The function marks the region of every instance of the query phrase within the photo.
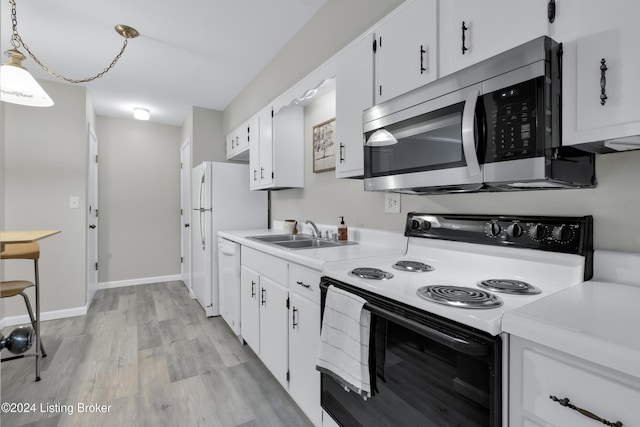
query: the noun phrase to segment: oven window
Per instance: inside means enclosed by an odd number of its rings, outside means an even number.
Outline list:
[[[375,144],[376,131],[370,132],[364,136],[368,142],[364,144],[366,177],[375,177],[403,173],[407,173],[466,166],[463,150],[461,127],[464,102],[416,117],[383,128],[390,133],[397,142],[393,144],[386,139],[380,144]]]
[[[322,406],[339,424],[350,427],[365,426],[486,426],[499,425],[492,416],[490,408],[500,396],[491,386],[493,375],[488,361],[462,354],[426,338],[404,327],[376,316],[375,316],[376,344],[375,358],[377,393],[366,402],[357,394],[347,392],[328,376],[322,374]]]

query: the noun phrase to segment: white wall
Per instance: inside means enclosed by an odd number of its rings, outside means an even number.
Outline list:
[[[180,127],[126,119],[117,119],[98,116],[96,130],[99,148],[99,283],[115,282],[176,275],[180,274],[180,222],[179,151],[182,141]]]
[[[84,87],[47,81],[40,81],[43,87],[55,101],[55,106],[47,108],[36,108],[5,104],[5,221],[4,228],[8,230],[45,229],[62,229],[61,234],[40,241],[41,252],[40,263],[42,312],[82,307],[86,304],[86,213],[87,169],[87,113],[86,92]],[[4,262],[7,278],[33,277],[33,262],[16,260]],[[5,301],[5,316],[24,315],[24,304],[20,298],[12,298]],[[69,196],[78,196],[81,204],[77,210],[69,208]]]

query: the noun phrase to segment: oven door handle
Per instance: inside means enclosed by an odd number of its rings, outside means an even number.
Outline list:
[[[485,356],[489,354],[490,350],[489,346],[484,344],[468,340],[450,335],[409,319],[401,315],[379,307],[370,303],[365,303],[364,308],[374,314],[384,318],[407,328],[430,339],[461,353],[472,356]]]

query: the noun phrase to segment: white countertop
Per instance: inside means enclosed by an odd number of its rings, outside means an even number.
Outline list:
[[[274,234],[284,234],[282,229],[263,229],[259,230],[241,230],[219,231],[218,236],[234,241],[248,247],[265,252],[271,255],[321,271],[326,262],[340,261],[361,258],[403,254],[406,250],[406,238],[402,234],[380,231],[363,229],[359,230],[350,230],[351,236],[356,235],[363,238],[357,240],[359,244],[334,247],[292,250],[282,248],[275,245],[250,239],[247,237]]]
[[[640,269],[638,255],[624,256],[624,262],[615,262],[610,251],[601,256],[613,270],[610,275],[597,270],[599,265],[606,264],[597,260],[599,255],[596,250],[595,274],[596,280],[582,283],[504,314],[502,326],[505,332],[610,368],[640,378],[640,334],[638,330],[640,323],[640,276],[629,274],[631,269]],[[634,277],[635,283],[623,283],[627,277]]]

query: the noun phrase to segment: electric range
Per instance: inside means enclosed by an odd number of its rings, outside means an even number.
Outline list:
[[[507,216],[409,213],[405,227],[408,243],[405,255],[325,263],[323,275],[332,279],[493,335],[501,334],[501,320],[504,313],[590,279],[592,274],[592,217],[580,217]],[[383,277],[372,277],[381,271]]]

